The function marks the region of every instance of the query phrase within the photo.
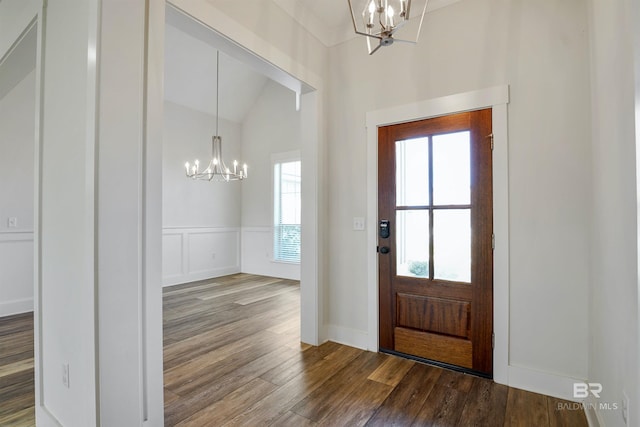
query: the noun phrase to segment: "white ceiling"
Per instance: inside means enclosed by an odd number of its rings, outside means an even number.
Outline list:
[[[170,10],[167,14],[165,41],[165,99],[193,109],[215,115],[215,75],[216,39],[204,37],[188,25],[181,22],[181,15]],[[347,0],[267,0],[272,1],[315,36],[326,46],[332,46],[355,37]],[[264,69],[253,64],[248,64],[220,51],[220,94],[219,117],[239,123],[242,122],[246,114],[262,91],[269,79],[259,71]],[[428,0],[428,12],[456,3],[461,0]],[[426,0],[414,0],[413,8],[423,6]],[[354,6],[364,4],[369,0],[352,0]],[[286,81],[281,81],[276,78],[283,85],[292,88]]]
[[[355,37],[350,11],[347,0],[272,0],[282,9],[291,16],[323,43],[327,47],[336,45]],[[428,1],[427,13],[452,4],[461,0],[413,0],[412,10],[422,10],[426,1]],[[352,0],[355,10],[363,9],[362,5],[367,4],[370,0]]]
[[[216,97],[216,48],[191,36],[167,23],[165,35],[165,99],[193,109],[215,115]],[[261,93],[268,79],[237,60],[221,52],[220,57],[220,90],[219,117],[238,123],[242,122],[247,112]]]

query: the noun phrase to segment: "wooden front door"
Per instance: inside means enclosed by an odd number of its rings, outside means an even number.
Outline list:
[[[379,300],[380,350],[408,355],[465,369],[486,376],[492,376],[493,263],[491,109],[486,109],[379,128],[378,138]]]

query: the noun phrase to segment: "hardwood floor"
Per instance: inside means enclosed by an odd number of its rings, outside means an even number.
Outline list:
[[[164,289],[164,348],[165,426],[390,426],[560,426],[575,427],[587,425],[583,412],[579,410],[557,409],[565,401],[496,384],[491,381],[425,365],[393,356],[368,352],[331,342],[315,347],[299,344],[299,287],[297,282],[244,274],[239,274],[211,280],[172,287]],[[33,426],[33,321],[29,314],[0,319],[0,426]]]
[[[33,313],[28,313],[8,317],[0,318],[0,426],[30,426],[35,425],[34,397],[33,338]]]

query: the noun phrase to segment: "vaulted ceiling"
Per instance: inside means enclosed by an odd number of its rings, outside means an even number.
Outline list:
[[[169,20],[166,26],[165,43],[165,99],[187,107],[214,115],[215,111],[215,66],[216,48],[213,44],[184,31]],[[329,47],[356,37],[352,26],[352,22],[347,0],[244,0],[247,8],[265,1],[272,1],[324,44]],[[236,122],[242,122],[246,114],[262,91],[269,78],[238,60],[221,52],[220,61],[220,96],[219,113],[220,117]],[[461,0],[429,0],[427,11],[432,11]],[[414,8],[421,8],[426,0],[414,0]],[[208,0],[213,4],[236,0]],[[354,4],[366,4],[366,0],[352,0]]]
[[[167,23],[165,34],[165,99],[193,109],[215,115],[216,101],[216,51],[215,47],[188,34]],[[219,84],[220,91],[219,112],[220,117],[238,123],[242,122],[247,112],[261,92],[268,79],[235,59],[228,56],[221,52]]]

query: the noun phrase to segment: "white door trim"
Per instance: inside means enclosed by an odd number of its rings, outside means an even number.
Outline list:
[[[461,112],[486,108],[492,108],[494,144],[493,157],[493,202],[494,230],[496,245],[494,253],[494,329],[495,337],[494,360],[494,381],[504,384],[508,384],[509,346],[509,267],[508,148],[507,105],[509,101],[509,85],[503,85],[480,90],[451,95],[384,109],[368,112],[366,116],[367,137],[367,242],[368,336],[368,350],[377,352],[379,348],[378,337],[378,259],[376,250],[377,240],[377,176],[378,150],[377,131],[378,127]]]

